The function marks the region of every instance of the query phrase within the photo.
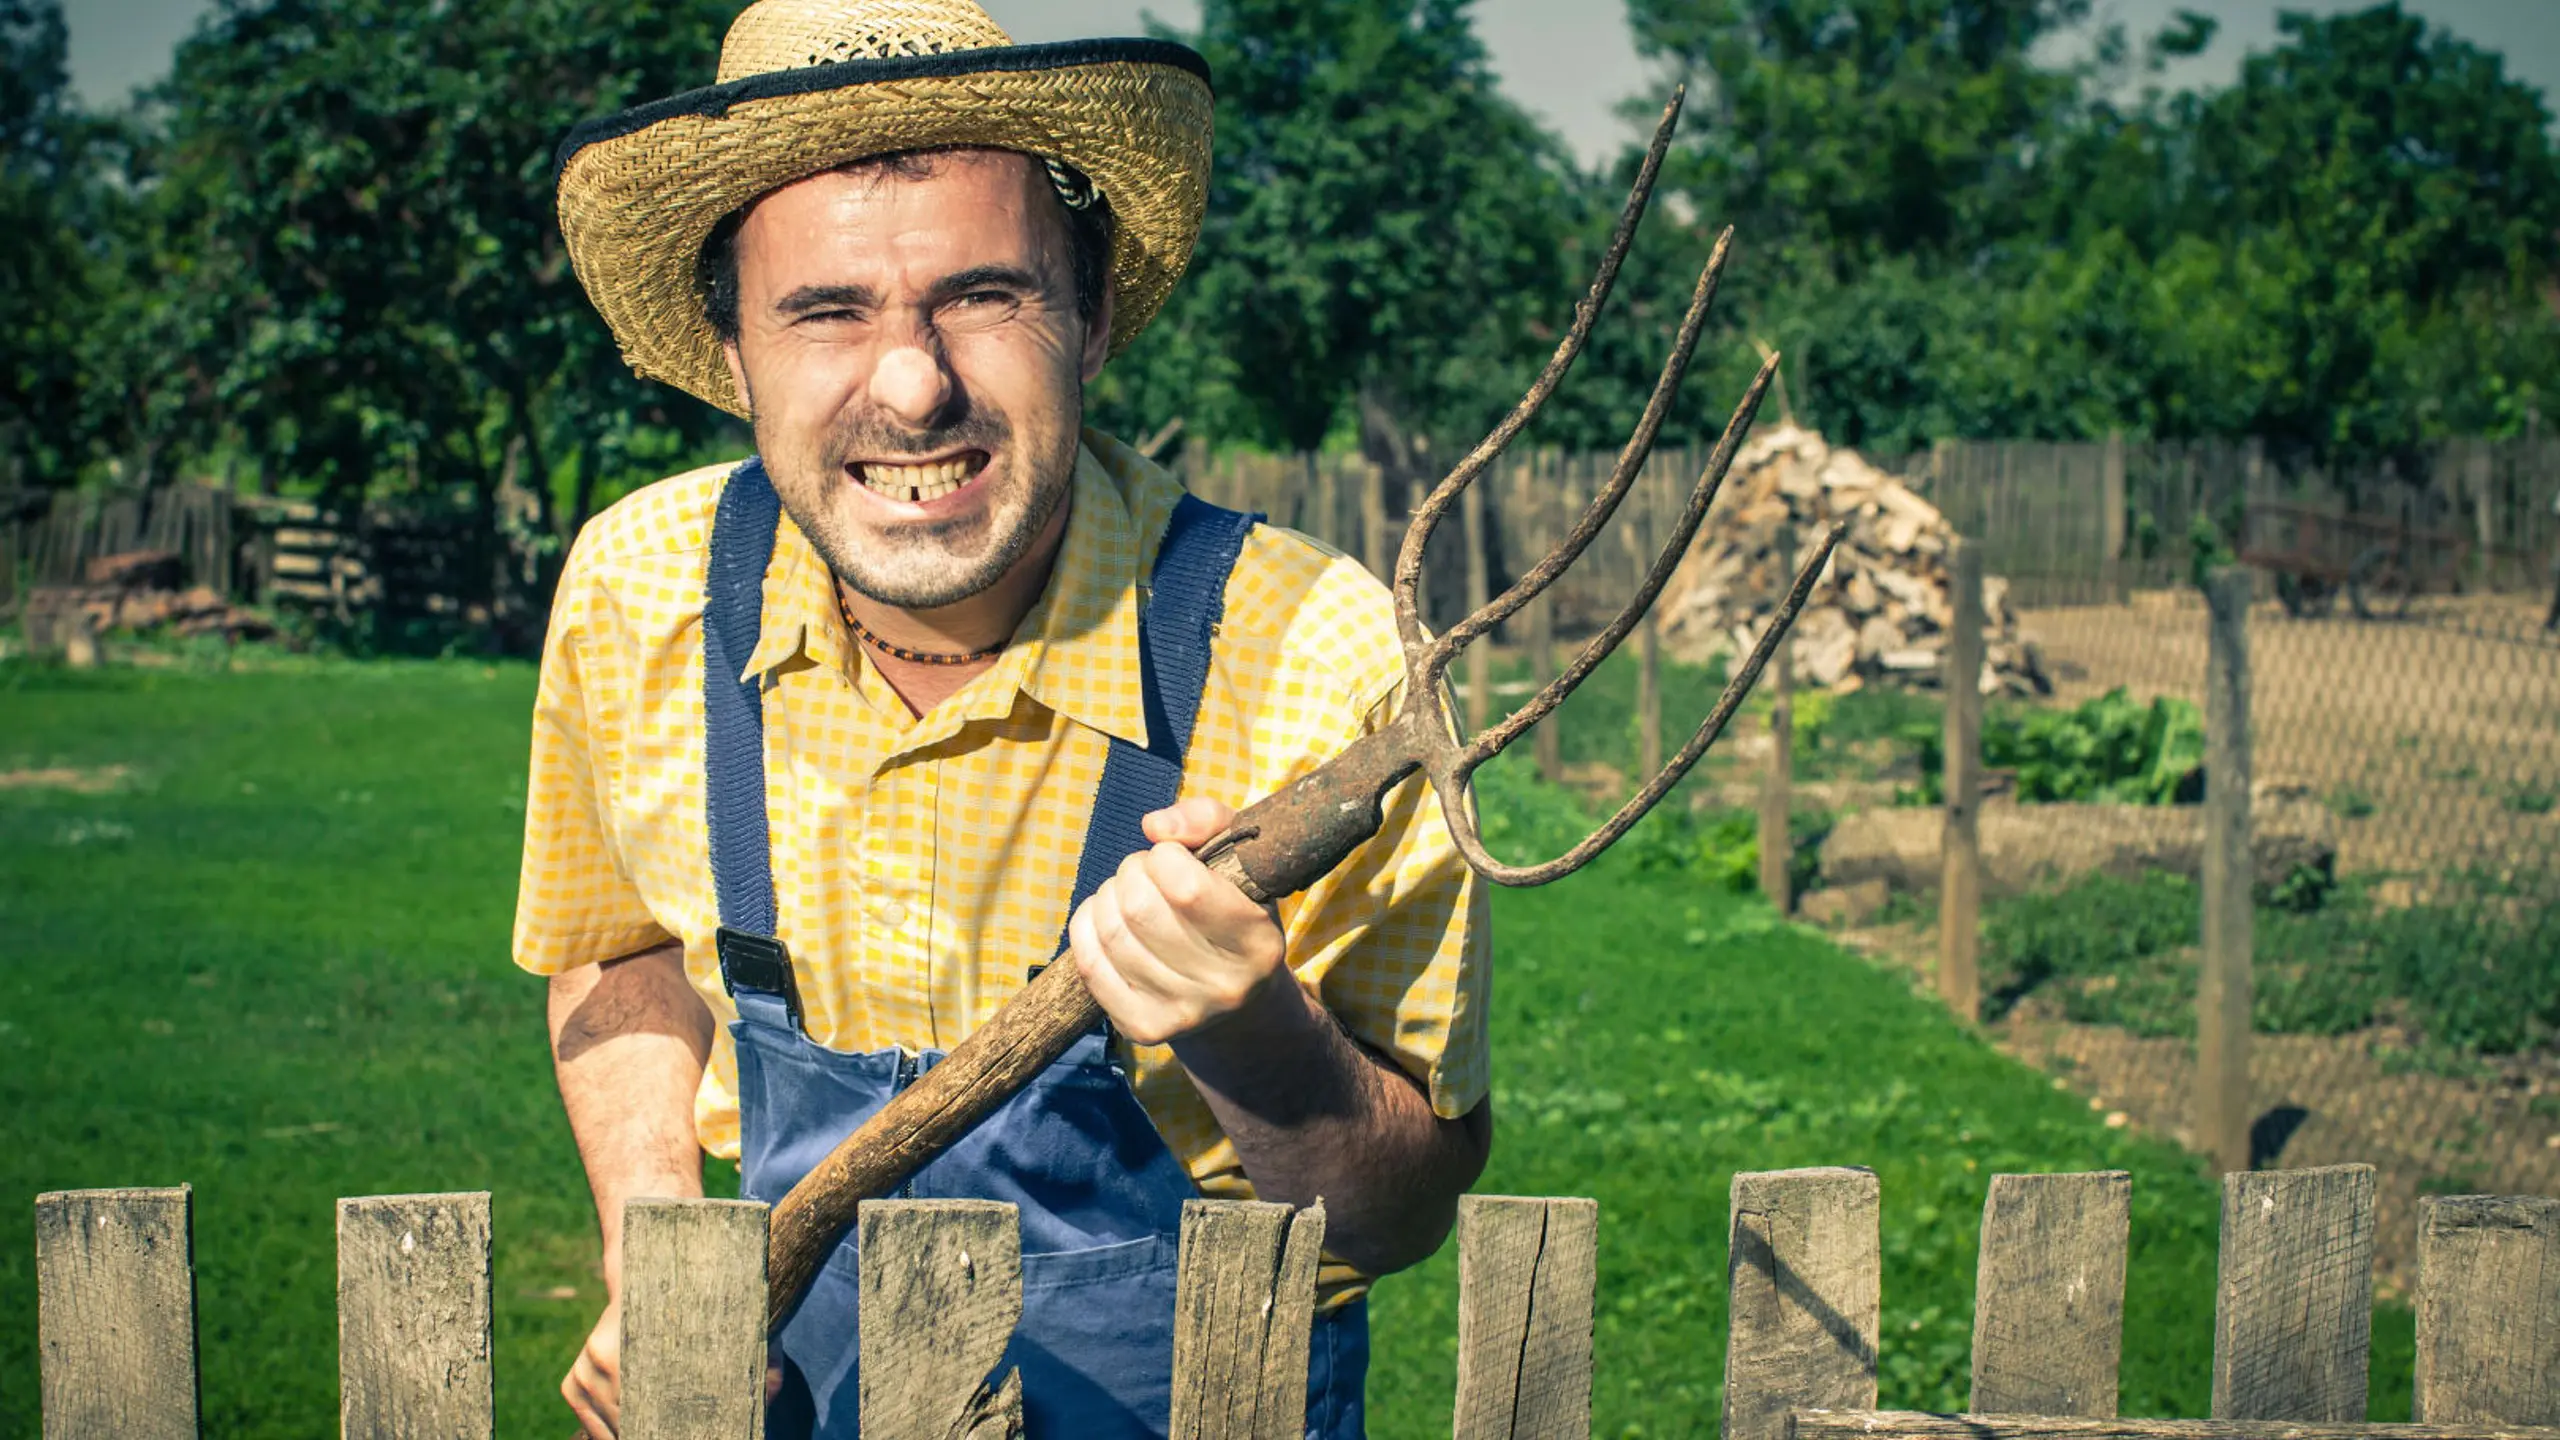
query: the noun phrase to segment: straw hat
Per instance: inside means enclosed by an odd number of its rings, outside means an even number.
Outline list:
[[[556,168],[559,217],[573,267],[637,375],[673,384],[735,415],[747,414],[706,317],[697,269],[702,245],[722,218],[771,190],[869,155],[952,146],[1006,149],[1074,165],[1110,204],[1116,221],[1114,353],[1150,322],[1187,264],[1202,219],[1210,159],[1213,103],[1204,60],[1173,42],[1129,38],[1018,46],[971,0],[758,0],[731,24],[715,84],[579,126],[562,145]]]

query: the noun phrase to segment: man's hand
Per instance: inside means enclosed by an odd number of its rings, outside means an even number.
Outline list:
[[[619,1421],[618,1405],[620,1325],[619,1300],[610,1300],[561,1386],[562,1395],[580,1423],[579,1440],[616,1440]]]
[[[1197,797],[1146,817],[1142,827],[1153,848],[1130,858],[1070,919],[1071,952],[1088,989],[1122,1035],[1140,1044],[1166,1043],[1231,1141],[1260,1198],[1303,1206],[1321,1199],[1327,1207],[1327,1250],[1373,1274],[1403,1268],[1433,1251],[1450,1229],[1457,1197],[1481,1172],[1491,1137],[1486,1107],[1458,1119],[1437,1118],[1419,1080],[1354,1038],[1293,975],[1277,918],[1190,853],[1232,822],[1231,808]]]
[[[698,1198],[701,1164],[691,1113],[711,1042],[712,1017],[686,980],[681,944],[671,941],[638,954],[566,972],[550,980],[548,1014],[557,1080],[595,1199],[607,1304],[560,1390],[579,1422],[582,1440],[615,1440],[619,1417],[620,1245],[623,1205],[635,1197]]]
[[[1233,809],[1212,799],[1194,798],[1144,817],[1143,830],[1153,848],[1130,856],[1070,919],[1069,934],[1074,960],[1090,992],[1121,1034],[1140,1044],[1168,1043],[1207,1030],[1270,995],[1278,984],[1295,984],[1286,966],[1285,943],[1275,916],[1199,861],[1190,850],[1215,836],[1232,821]]]

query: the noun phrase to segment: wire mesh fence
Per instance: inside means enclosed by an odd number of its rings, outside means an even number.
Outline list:
[[[2204,1147],[2195,1121],[2208,623],[2199,580],[2212,565],[2246,567],[2252,765],[2250,1155],[2257,1166],[2374,1162],[2384,1237],[2410,1235],[2419,1197],[2453,1190],[2560,1196],[2560,637],[2551,627],[2560,553],[2560,443],[2452,441],[2361,467],[2316,468],[2249,444],[2112,443],[1961,442],[1881,463],[1983,553],[1986,584],[2036,651],[2037,694],[2005,670],[1982,718],[1980,1008],[1994,1039],[2085,1092],[2102,1114]],[[1944,682],[1932,667],[1802,667],[1790,725],[1796,865],[1806,909],[1929,970],[1943,834]],[[1413,491],[1352,460],[1241,461],[1195,479],[1211,497],[1274,511],[1385,571]],[[1679,738],[1720,671],[1687,651],[1648,683],[1602,683],[1565,709],[1548,772],[1605,802],[1644,772],[1648,732]],[[1658,457],[1614,536],[1559,589],[1551,614],[1515,622],[1490,709],[1497,715],[1554,663],[1535,653],[1549,636],[1568,645],[1623,601],[1702,454]],[[1490,475],[1478,534],[1441,540],[1434,613],[1457,613],[1466,548],[1476,546],[1497,589],[1586,501],[1614,458],[1523,454]],[[1757,707],[1691,780],[1671,860],[1687,883],[1753,885],[1773,740]],[[1737,489],[1700,539],[1765,521]],[[1900,550],[1902,575],[1944,587],[1927,543]],[[2412,1283],[2408,1246],[2390,1242],[2378,1259],[2386,1288]],[[1948,621],[1917,601],[1894,623],[1917,635]]]

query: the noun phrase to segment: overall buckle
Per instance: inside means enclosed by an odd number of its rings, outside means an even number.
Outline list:
[[[741,988],[780,996],[794,1029],[804,1029],[802,1004],[793,966],[786,947],[777,939],[723,926],[715,932],[715,946],[725,989],[734,999]]]

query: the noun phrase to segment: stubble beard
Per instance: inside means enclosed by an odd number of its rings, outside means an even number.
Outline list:
[[[980,412],[929,432],[906,432],[858,420],[837,428],[806,454],[769,442],[759,422],[758,441],[783,508],[833,574],[851,590],[877,603],[907,610],[932,610],[958,603],[991,588],[1028,554],[1067,499],[1080,442],[1074,423],[1058,426],[1056,438],[1036,451],[1022,444],[1003,420]],[[846,466],[847,457],[945,454],[955,448],[979,448],[1005,473],[972,480],[989,488],[977,507],[946,520],[909,522],[887,527],[861,525],[853,518],[865,501],[850,492],[863,487]]]

